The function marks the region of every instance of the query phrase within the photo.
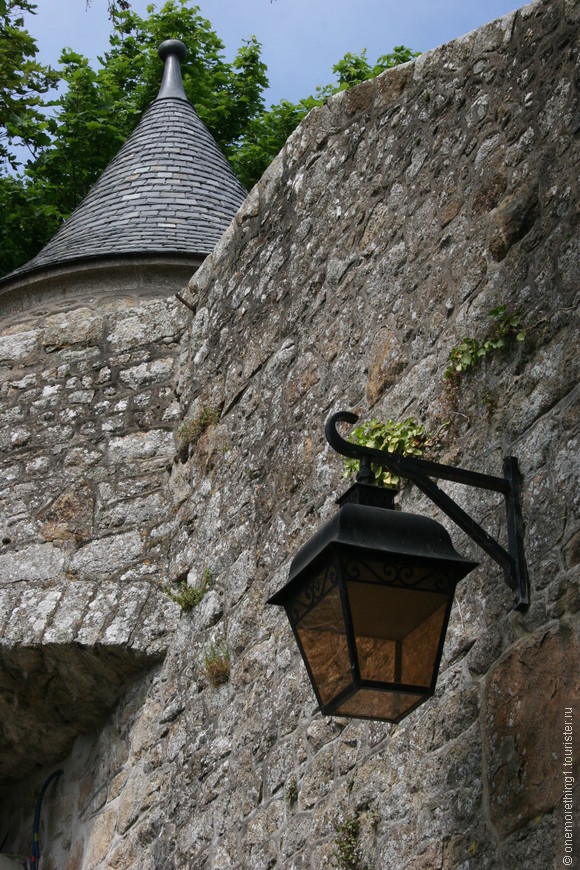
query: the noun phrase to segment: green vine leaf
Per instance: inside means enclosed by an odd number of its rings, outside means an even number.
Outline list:
[[[482,359],[505,347],[510,340],[514,339],[520,343],[525,340],[527,330],[523,328],[519,311],[508,311],[507,306],[503,304],[492,309],[488,314],[495,320],[487,335],[480,339],[473,337],[464,337],[458,345],[453,347],[449,355],[449,364],[444,373],[444,379],[455,381],[456,385],[459,376],[475,368]]]

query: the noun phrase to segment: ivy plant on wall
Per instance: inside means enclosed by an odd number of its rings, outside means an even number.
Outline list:
[[[424,455],[426,447],[431,443],[431,436],[419,422],[413,417],[409,417],[402,421],[391,420],[381,421],[377,418],[361,423],[352,430],[349,437],[350,441],[360,445],[406,456],[410,455],[420,457]],[[400,478],[381,466],[372,463],[371,467],[377,484],[394,487],[399,486]],[[360,467],[360,463],[358,459],[346,458],[345,463],[344,477],[355,476]]]
[[[458,345],[453,347],[449,355],[449,362],[444,374],[447,397],[451,405],[457,405],[457,391],[462,377],[474,369],[486,358],[491,356],[504,348],[511,342],[523,342],[526,337],[526,330],[523,325],[519,311],[510,311],[504,303],[492,309],[488,314],[494,321],[486,334],[480,338],[469,336],[464,337]]]

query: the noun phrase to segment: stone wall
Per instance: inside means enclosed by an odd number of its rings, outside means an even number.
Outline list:
[[[183,321],[160,333],[141,332],[130,312],[115,314],[106,354],[119,361],[116,375],[136,370],[140,396],[145,373],[163,369],[169,403],[171,371],[161,360],[179,358],[174,385],[192,442],[166,434],[178,430],[177,408],[152,418],[122,420],[90,467],[95,488],[79,501],[77,521],[34,512],[34,521],[74,535],[86,525],[82,508],[95,490],[101,496],[87,537],[41,544],[10,507],[11,569],[18,584],[27,549],[50,545],[84,583],[108,579],[82,573],[111,563],[118,592],[165,577],[211,588],[192,611],[156,607],[156,629],[145,626],[144,652],[157,630],[159,658],[129,682],[105,725],[78,737],[42,809],[45,868],[312,868],[338,866],[335,854],[344,835],[335,827],[358,816],[361,863],[378,868],[560,867],[564,840],[562,748],[565,709],[579,710],[578,571],[578,250],[575,196],[578,166],[578,4],[540,1],[336,98],[309,115],[248,198],[227,233],[189,285],[198,310],[174,357],[163,342],[177,340]],[[480,560],[481,566],[458,587],[435,697],[398,725],[321,717],[285,617],[265,600],[286,581],[290,558],[332,511],[342,489],[342,462],[323,441],[324,420],[331,411],[344,408],[381,418],[415,415],[433,433],[432,458],[500,475],[502,455],[517,455],[524,476],[523,503],[532,604],[526,613],[515,613],[500,570],[445,520],[459,550]],[[509,341],[451,390],[444,377],[450,351],[464,336],[484,336],[500,303],[519,313],[527,331],[524,342]],[[10,787],[0,821],[11,851],[25,853],[37,790],[54,767],[48,764],[36,776]],[[18,476],[9,498],[31,501],[35,481],[50,479],[49,466],[33,467],[37,429],[16,415],[7,433],[25,431],[10,458]],[[498,498],[450,484],[445,488],[502,542],[506,521]],[[212,645],[229,649],[230,681],[216,688],[209,682],[205,658]],[[112,470],[144,520],[136,525],[98,476]],[[8,368],[40,346],[39,326],[30,323]],[[434,507],[407,485],[398,498],[403,506],[437,516]],[[38,383],[6,370],[12,397]],[[60,563],[38,578],[43,609]],[[155,462],[150,489],[135,486],[150,464]],[[146,342],[151,358],[133,358],[132,347]],[[71,393],[93,390],[77,372]],[[132,324],[126,344],[116,349],[125,320]],[[111,404],[100,416],[106,426],[119,414]],[[136,545],[143,525],[155,546]],[[184,313],[157,301],[158,313]],[[18,646],[4,630],[2,650]],[[29,378],[44,370],[34,361]]]
[[[167,523],[173,518],[167,482],[175,454],[174,428],[180,412],[175,390],[180,346],[188,311],[175,300],[117,298],[90,300],[73,310],[5,316],[0,343],[0,433],[2,481],[0,492],[0,680],[0,772],[2,781],[18,780],[68,753],[76,736],[102,722],[123,692],[127,681],[163,658],[180,608],[170,606],[160,587],[168,577]]]

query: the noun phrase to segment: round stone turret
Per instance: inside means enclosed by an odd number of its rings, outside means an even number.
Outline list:
[[[171,291],[183,286],[223,234],[247,195],[213,138],[187,99],[183,86],[180,66],[187,56],[185,44],[172,38],[160,44],[159,55],[165,65],[159,93],[128,140],[81,203],[49,243],[28,263],[0,281],[0,306],[3,311],[28,308],[49,294],[51,298],[71,292],[105,292],[105,288]]]

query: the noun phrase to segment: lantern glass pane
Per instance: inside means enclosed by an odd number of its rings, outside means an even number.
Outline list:
[[[402,644],[402,657],[401,682],[408,685],[430,686],[434,678],[440,641],[444,625],[447,606],[446,596],[436,596],[444,601],[426,619],[407,635]]]
[[[352,682],[351,677],[350,661],[341,602],[338,586],[334,586],[309,610],[305,613],[295,626],[306,659],[323,705],[327,703]]]
[[[388,721],[397,721],[408,714],[412,709],[427,699],[428,696],[410,693],[394,692],[387,692],[362,688],[333,711],[332,715],[366,718]]]
[[[430,688],[446,612],[448,598],[447,594],[423,589],[393,587],[375,583],[351,582],[347,584],[361,679]]]

